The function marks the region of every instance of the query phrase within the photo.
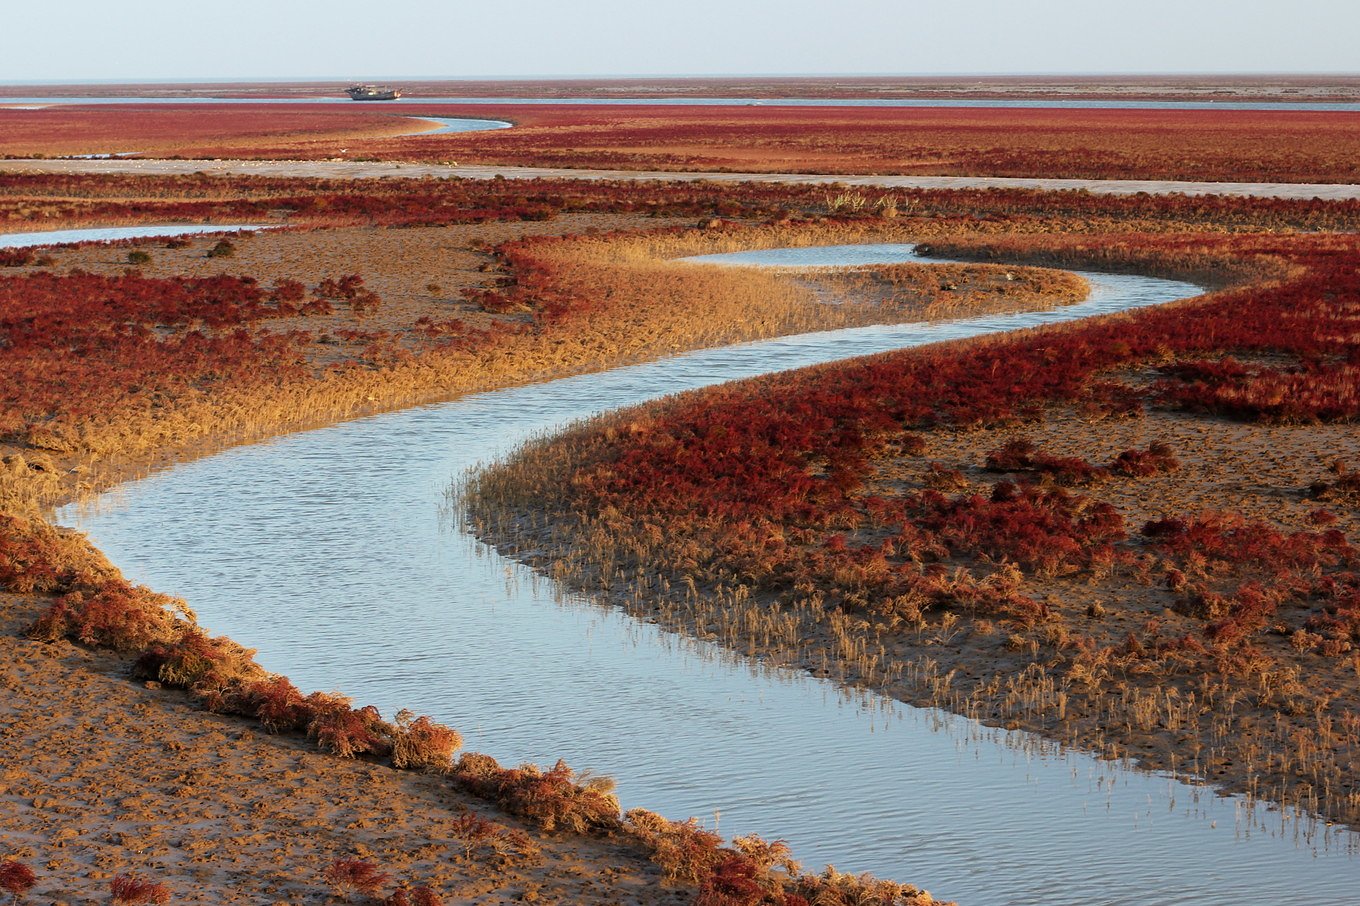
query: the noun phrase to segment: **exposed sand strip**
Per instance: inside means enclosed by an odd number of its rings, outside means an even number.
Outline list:
[[[299,178],[391,178],[456,177],[472,179],[515,179],[560,178],[591,180],[757,182],[796,184],[840,183],[845,185],[908,189],[986,189],[1083,190],[1098,194],[1122,195],[1143,193],[1339,200],[1360,199],[1360,185],[1346,184],[1248,183],[993,177],[739,173],[735,172],[679,172],[439,165],[398,162],[205,160],[43,160],[22,159],[0,161],[0,172],[174,175],[199,173]]]

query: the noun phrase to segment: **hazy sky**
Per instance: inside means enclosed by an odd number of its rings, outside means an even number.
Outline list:
[[[320,78],[636,74],[1183,72],[1360,72],[1360,0],[780,0],[325,0],[0,0],[0,80]]]

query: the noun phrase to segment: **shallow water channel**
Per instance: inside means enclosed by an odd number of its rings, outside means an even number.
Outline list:
[[[548,581],[460,533],[447,513],[446,490],[468,468],[506,455],[518,442],[592,414],[690,388],[846,357],[1156,304],[1197,293],[1192,285],[1137,276],[1086,274],[1094,289],[1089,301],[1052,311],[815,334],[681,355],[661,362],[489,393],[340,424],[231,450],[122,486],[86,506],[63,508],[57,519],[83,528],[131,578],[188,599],[206,626],[259,649],[259,661],[308,689],[338,689],[390,712],[405,706],[460,728],[469,747],[504,761],[567,762],[616,777],[624,807],[646,806],[672,817],[698,816],[727,835],[754,832],[787,839],[810,868],[826,864],[912,882],[963,904],[1132,904],[1353,903],[1360,881],[1356,836],[1055,747],[1026,734],[987,730],[967,720],[870,696],[845,696],[830,682],[771,669],[560,592]],[[788,266],[918,260],[909,245],[782,250],[721,257],[719,263]]]
[[[162,238],[209,233],[224,233],[268,229],[267,225],[162,225],[95,228],[16,233],[0,233],[0,248],[15,248],[65,244],[93,241],[110,241],[149,238]]]
[[[438,135],[479,131],[489,131],[512,128],[513,124],[503,120],[462,118],[431,116],[408,117],[415,120],[437,124],[438,128],[412,132],[405,134],[413,136],[434,136]]]

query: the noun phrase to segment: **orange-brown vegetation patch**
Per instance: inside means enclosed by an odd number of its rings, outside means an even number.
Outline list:
[[[0,156],[25,157],[123,153],[138,153],[148,156],[172,156],[224,142],[242,146],[293,147],[310,156],[334,156],[349,140],[380,139],[434,127],[404,117],[401,111],[325,106],[267,105],[121,105],[59,106],[29,109],[0,106]]]
[[[509,165],[632,169],[1150,179],[1265,182],[1360,182],[1360,117],[1350,112],[1126,110],[1063,110],[1012,108],[900,108],[702,107],[478,105],[437,109],[440,115],[503,119],[515,123],[514,129],[358,142],[348,145],[349,156]],[[331,157],[333,152],[295,142],[225,139],[182,149],[186,156],[233,157]]]
[[[1012,235],[932,242],[938,253],[986,260],[1207,275],[1223,289],[1194,300],[1027,334],[878,356],[727,386],[630,411],[541,444],[479,479],[469,501],[489,534],[574,584],[611,588],[646,614],[749,651],[895,694],[1166,768],[1189,771],[1255,796],[1285,801],[1352,823],[1360,821],[1360,722],[1360,553],[1354,508],[1360,375],[1360,248],[1353,235],[1179,235],[1144,233]]]
[[[22,110],[0,109],[0,155],[26,156],[137,151],[144,155],[213,158],[365,158],[578,168],[1144,179],[1207,181],[1360,183],[1360,117],[1354,112],[993,108],[849,108],[757,106],[603,106],[479,105],[403,106],[399,111],[287,105],[214,105]],[[423,115],[510,120],[513,129],[428,136],[405,135],[421,128],[403,116]]]

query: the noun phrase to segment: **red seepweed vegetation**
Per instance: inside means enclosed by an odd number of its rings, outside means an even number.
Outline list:
[[[1282,111],[1052,110],[1009,108],[935,108],[663,107],[631,106],[626,108],[517,105],[503,108],[456,108],[462,114],[514,120],[516,129],[371,143],[367,148],[374,157],[403,159],[438,159],[535,166],[760,172],[871,173],[1203,180],[1216,181],[1353,182],[1360,178],[1354,162],[1360,137],[1351,114]]]
[[[426,136],[400,134],[412,131],[404,120],[346,108],[231,105],[215,107],[52,108],[38,111],[0,110],[0,156],[137,151],[149,156],[323,159],[342,157],[566,167],[763,172],[879,173],[1348,183],[1359,180],[1360,137],[1350,112],[1283,111],[984,108],[857,108],[693,106],[449,105],[403,108],[406,114],[508,119],[515,129]]]
[[[1119,453],[1109,466],[1109,470],[1114,474],[1127,477],[1148,477],[1178,470],[1180,466],[1180,462],[1170,445],[1163,442],[1153,442],[1146,450],[1130,449]]]
[[[171,901],[171,891],[166,885],[136,876],[118,874],[110,882],[111,903],[115,906],[150,906],[150,904],[165,904]]]
[[[555,574],[630,595],[689,589],[655,611],[683,622],[716,623],[729,643],[776,649],[815,665],[833,655],[856,681],[905,684],[911,697],[1053,732],[1069,720],[1076,739],[1121,750],[1140,733],[1164,732],[1168,724],[1197,742],[1171,754],[1171,765],[1201,765],[1255,752],[1242,775],[1214,774],[1257,792],[1265,776],[1273,795],[1353,821],[1360,813],[1353,763],[1360,729],[1343,714],[1354,684],[1343,663],[1354,656],[1355,589],[1360,583],[1360,556],[1342,531],[1283,530],[1259,520],[1196,511],[1134,533],[1104,494],[1174,473],[1182,464],[1167,443],[1123,450],[1104,466],[1014,439],[985,455],[987,469],[1013,476],[978,488],[970,472],[922,456],[936,437],[1025,425],[1058,410],[1137,419],[1161,413],[1271,425],[1351,423],[1360,417],[1359,245],[1353,235],[1168,236],[1119,234],[1094,237],[1007,237],[931,243],[940,254],[1030,263],[1155,269],[1177,274],[1258,274],[1197,300],[1016,336],[883,355],[722,387],[633,411],[535,447],[503,473],[482,477],[472,492],[473,511],[493,535],[509,544],[530,521],[555,527],[532,542],[555,546]],[[1162,594],[1176,620],[1111,616],[1113,639],[1072,619],[1084,586],[1112,596]],[[977,666],[948,650],[965,617],[967,640],[1014,668],[969,689],[951,689],[955,674],[923,666],[923,642],[954,666]],[[1232,702],[1255,685],[1258,705],[1280,716],[1278,737],[1239,727]],[[1303,684],[1294,651],[1343,659],[1314,696]],[[1108,609],[1094,602],[1079,607],[1097,621]],[[1141,590],[1164,574],[1165,592]],[[531,520],[499,523],[505,510]],[[1337,494],[1327,481],[1315,493]]]
[[[510,769],[503,768],[490,756],[471,753],[461,757],[454,771],[453,777],[461,786],[501,805],[509,811],[532,819],[547,831],[566,829],[578,833],[618,828],[619,803],[612,793],[613,781],[606,777],[578,777],[562,760],[546,772],[531,763]]]
[[[0,863],[0,889],[10,894],[12,898],[11,902],[15,904],[20,902],[36,884],[36,876],[32,869],[17,860],[7,860]]]
[[[829,867],[821,875],[804,874],[784,841],[767,841],[756,835],[734,838],[730,846],[725,846],[720,836],[691,820],[681,822],[671,821],[644,809],[631,809],[624,817],[631,832],[652,851],[653,858],[669,879],[698,885],[696,902],[710,906],[851,906],[868,903],[884,906],[926,906],[936,902],[929,894],[909,885],[840,873]]]
[[[313,153],[329,156],[336,148],[354,138],[398,135],[421,128],[411,121],[375,111],[327,106],[295,106],[234,104],[206,107],[199,105],[56,106],[33,110],[0,108],[0,156],[47,156],[67,154],[128,152],[171,154],[197,146],[219,143],[223,136],[235,136],[240,142],[268,144],[293,143],[315,149]]]
[[[338,859],[330,864],[323,873],[324,879],[337,897],[348,900],[355,894],[376,898],[390,879],[390,875],[382,871],[373,863],[357,859]]]
[[[0,279],[0,362],[11,377],[0,397],[0,436],[61,450],[79,442],[80,424],[129,416],[155,397],[202,396],[223,385],[258,385],[301,374],[300,347],[311,339],[306,334],[251,329],[260,322],[296,313],[290,303],[270,298],[268,291],[251,279],[234,277],[155,279],[131,273],[116,278],[78,272],[62,275],[43,272]]]

